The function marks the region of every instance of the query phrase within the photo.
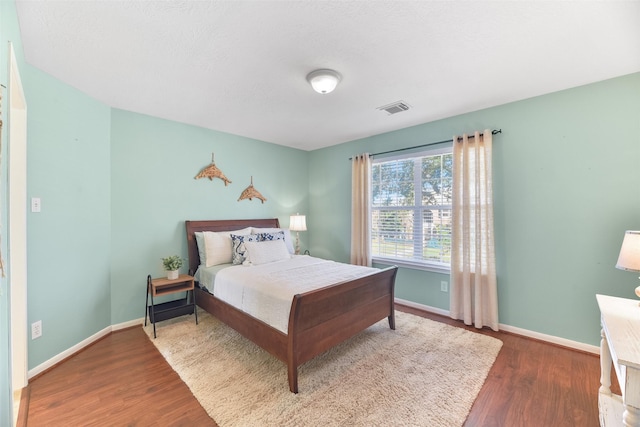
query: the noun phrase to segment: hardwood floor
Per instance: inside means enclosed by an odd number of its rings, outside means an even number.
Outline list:
[[[215,422],[211,419],[178,376],[149,340],[141,326],[112,333],[31,381],[27,389],[29,401],[25,425],[34,427],[49,426],[216,426]]]
[[[503,341],[503,346],[468,416],[465,426],[500,427],[508,426],[559,427],[595,427],[599,426],[598,401],[598,391],[600,384],[600,361],[598,356],[590,353],[582,352],[513,334],[469,327],[458,321],[445,317],[398,305],[397,309],[498,338]],[[620,393],[616,382],[611,390]]]
[[[159,353],[139,326],[113,333],[32,380],[26,390],[28,404],[22,403],[18,426],[216,426],[215,421],[211,420],[186,386]],[[511,334],[483,329],[479,332],[502,339],[504,345],[466,421],[466,426],[536,426],[576,426],[587,427],[599,425],[597,402],[599,382],[599,359],[596,355],[580,352]],[[476,331],[448,318],[399,305],[398,309],[435,320]]]

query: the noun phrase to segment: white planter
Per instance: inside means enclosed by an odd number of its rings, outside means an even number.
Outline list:
[[[167,271],[167,278],[170,280],[177,279],[179,276],[179,270],[174,270],[172,271]]]

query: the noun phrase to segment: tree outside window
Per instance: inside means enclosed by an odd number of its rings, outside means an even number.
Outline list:
[[[372,255],[375,260],[386,261],[413,266],[448,270],[450,266],[451,242],[452,166],[453,161],[451,148],[435,152],[422,153],[391,159],[374,160],[372,167],[372,197],[371,201],[372,223]]]

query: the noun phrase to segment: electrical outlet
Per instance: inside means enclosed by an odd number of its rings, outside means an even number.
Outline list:
[[[38,338],[42,336],[42,321],[37,321],[31,324],[31,336],[32,340]]]
[[[444,292],[448,292],[448,282],[446,281],[441,281],[441,291]]]

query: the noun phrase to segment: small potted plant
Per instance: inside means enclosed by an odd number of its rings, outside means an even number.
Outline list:
[[[171,280],[178,278],[179,274],[178,270],[182,267],[183,263],[183,259],[177,255],[173,255],[168,257],[162,258],[163,267],[167,272],[167,278]]]

